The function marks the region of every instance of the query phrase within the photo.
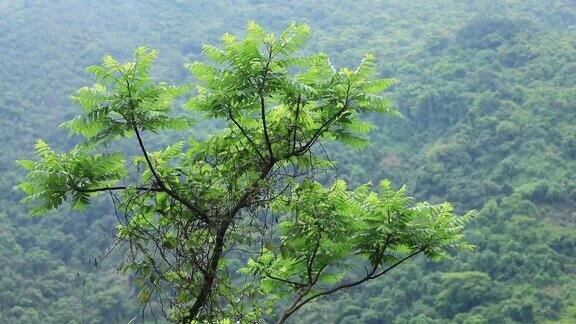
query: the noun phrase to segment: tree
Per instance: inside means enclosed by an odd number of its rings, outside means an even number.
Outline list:
[[[326,171],[332,164],[329,157],[321,157],[323,141],[335,141],[358,147],[368,142],[362,135],[374,127],[361,119],[365,112],[399,115],[381,93],[395,83],[392,79],[373,79],[375,62],[372,55],[367,55],[356,69],[335,69],[326,54],[300,55],[299,51],[310,31],[307,25],[293,24],[279,35],[268,34],[256,23],[250,22],[243,40],[227,34],[222,37],[222,48],[204,44],[203,51],[212,64],[197,62],[186,66],[199,80],[195,95],[183,106],[192,113],[177,117],[172,110],[174,100],[188,93],[192,85],[174,86],[152,81],[149,70],[157,52],[144,47],[136,49],[133,62],[122,64],[109,56],[104,57],[102,65],[89,67],[97,80],[93,86],[80,89],[72,99],[83,108],[83,113],[62,125],[84,139],[68,153],[57,153],[40,139],[36,145],[39,161],[24,160],[17,163],[29,172],[25,181],[17,186],[27,194],[23,201],[36,205],[32,213],[42,213],[70,201],[72,208],[83,209],[95,195],[107,192],[119,217],[118,242],[124,244],[125,260],[120,268],[135,275],[141,288],[139,298],[144,304],[158,300],[167,317],[180,322],[229,320],[252,321],[266,316],[283,322],[305,304],[317,298],[381,277],[405,261],[419,254],[438,261],[451,249],[470,249],[461,232],[473,214],[456,217],[450,204],[413,203],[403,188],[395,191],[389,181],[382,181],[376,193],[369,183],[349,191],[344,181],[336,179],[330,186]],[[157,151],[150,151],[146,136],[166,130],[198,129],[190,117],[200,115],[208,119],[219,120],[222,128],[201,142],[192,137]],[[126,153],[110,152],[110,143],[121,140]]]

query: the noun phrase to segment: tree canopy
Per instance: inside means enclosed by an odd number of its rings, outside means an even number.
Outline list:
[[[33,213],[43,213],[69,202],[72,208],[83,209],[98,194],[108,193],[118,219],[117,239],[125,258],[119,268],[136,276],[140,287],[139,300],[145,304],[156,302],[170,319],[183,322],[230,319],[244,321],[266,318],[283,322],[304,305],[317,298],[379,278],[412,257],[421,254],[432,260],[441,260],[450,250],[471,250],[462,233],[473,212],[457,217],[450,203],[434,204],[413,201],[403,188],[397,190],[385,179],[375,189],[370,183],[349,190],[344,180],[331,176],[332,161],[323,148],[326,142],[339,142],[352,147],[360,147],[368,142],[364,135],[375,127],[364,117],[369,113],[399,115],[383,92],[396,82],[392,79],[376,79],[374,55],[366,55],[356,68],[335,68],[326,54],[303,55],[300,50],[311,32],[307,24],[292,24],[280,34],[267,33],[257,23],[249,22],[243,39],[225,33],[221,46],[203,45],[206,61],[186,65],[198,83],[175,86],[153,80],[149,71],[157,52],[144,46],[137,49],[131,62],[122,63],[106,55],[101,64],[87,68],[95,77],[95,83],[76,92],[72,100],[82,107],[82,114],[61,125],[83,139],[66,153],[57,153],[41,139],[35,144],[39,160],[25,160],[17,162],[28,172],[25,181],[17,187],[26,193],[24,201],[34,205]],[[221,127],[205,139],[199,140],[192,136],[159,150],[151,150],[148,140],[162,132],[194,130],[207,120],[218,120]],[[172,108],[185,97],[184,110]]]

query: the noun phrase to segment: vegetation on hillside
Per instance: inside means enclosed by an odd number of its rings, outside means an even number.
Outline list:
[[[78,112],[66,98],[90,79],[81,67],[97,63],[105,52],[127,60],[132,49],[143,43],[161,52],[153,74],[159,79],[181,84],[190,80],[181,63],[202,59],[200,43],[214,43],[223,31],[238,32],[252,19],[278,32],[292,21],[308,21],[315,31],[307,50],[329,52],[335,66],[351,65],[369,51],[378,58],[377,75],[401,80],[391,93],[394,103],[404,117],[392,119],[368,116],[379,128],[371,134],[370,145],[359,152],[331,144],[327,149],[338,163],[336,172],[352,187],[389,178],[395,183],[407,183],[408,192],[418,200],[452,201],[459,212],[475,208],[480,212],[465,235],[478,247],[474,253],[458,253],[447,263],[435,264],[420,259],[358,289],[351,289],[303,308],[297,320],[376,323],[387,322],[448,322],[463,323],[572,321],[575,303],[576,232],[574,228],[574,160],[576,156],[574,79],[576,11],[572,1],[359,1],[303,1],[297,4],[269,1],[200,2],[190,1],[165,2],[156,0],[90,3],[71,0],[40,2],[17,0],[0,3],[0,47],[0,138],[5,145],[0,158],[0,242],[0,272],[0,318],[9,322],[126,322],[142,315],[131,301],[137,292],[129,278],[118,275],[115,266],[119,256],[113,255],[104,263],[99,262],[112,238],[116,216],[98,200],[82,215],[60,211],[41,218],[28,218],[26,208],[16,204],[22,196],[11,189],[23,178],[12,161],[29,157],[28,148],[41,136],[60,151],[76,145],[55,127]],[[210,124],[195,131],[200,140],[216,128]],[[154,151],[169,142],[169,135],[153,146]],[[147,308],[144,319],[154,319]],[[84,286],[84,276],[94,266]]]

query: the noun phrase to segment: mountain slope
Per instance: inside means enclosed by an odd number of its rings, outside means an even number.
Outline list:
[[[478,247],[475,253],[458,255],[443,264],[412,263],[385,279],[304,308],[300,320],[346,322],[538,322],[566,317],[575,301],[576,235],[574,214],[576,141],[575,136],[576,8],[575,1],[447,1],[297,1],[142,1],[10,0],[0,2],[0,138],[3,144],[0,164],[0,322],[18,323],[99,322],[125,323],[140,314],[129,279],[116,273],[114,256],[103,262],[95,262],[107,252],[116,217],[98,205],[82,216],[63,210],[40,218],[28,218],[26,207],[17,204],[20,194],[11,189],[22,177],[12,161],[30,156],[35,138],[44,137],[57,148],[66,148],[74,143],[57,125],[78,112],[67,99],[76,89],[91,82],[82,68],[97,62],[104,53],[126,58],[138,44],[160,49],[156,77],[177,82],[191,81],[182,64],[200,58],[202,42],[216,42],[224,32],[241,33],[248,20],[254,19],[273,30],[280,30],[293,20],[309,22],[314,32],[307,49],[327,52],[337,65],[355,65],[365,52],[373,51],[379,59],[379,73],[401,80],[392,95],[405,118],[376,120],[380,128],[373,133],[374,145],[356,153],[332,147],[333,159],[340,161],[339,170],[352,184],[391,178],[396,183],[407,183],[416,198],[453,201],[459,210],[475,208],[481,212],[468,234]],[[85,275],[97,263],[97,267],[83,284]]]

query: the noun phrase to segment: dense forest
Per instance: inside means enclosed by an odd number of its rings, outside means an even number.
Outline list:
[[[376,55],[378,76],[400,81],[389,93],[403,117],[369,116],[379,128],[371,133],[371,145],[358,151],[336,145],[327,147],[337,164],[337,173],[353,186],[392,178],[394,183],[406,183],[411,196],[433,202],[452,201],[459,212],[476,209],[478,214],[465,233],[476,248],[473,252],[460,252],[440,264],[416,258],[381,279],[312,303],[296,314],[292,322],[375,323],[536,323],[576,321],[576,239],[574,203],[576,196],[576,113],[570,111],[576,103],[576,2],[571,0],[425,1],[173,1],[142,0],[138,1],[10,0],[0,1],[0,138],[4,144],[0,158],[0,323],[98,323],[155,322],[154,312],[142,309],[134,297],[139,293],[132,278],[116,271],[118,255],[108,253],[115,234],[116,217],[102,198],[82,213],[61,209],[40,217],[30,217],[28,207],[18,203],[23,194],[13,189],[24,177],[13,161],[31,157],[34,140],[45,137],[56,149],[68,149],[78,141],[56,126],[78,114],[79,108],[68,99],[75,90],[91,82],[83,67],[98,63],[106,53],[127,60],[137,46],[146,45],[160,50],[153,76],[178,83],[193,81],[183,64],[202,59],[202,43],[216,43],[224,32],[240,34],[251,19],[276,32],[294,22],[307,22],[314,31],[304,50],[328,52],[336,66],[356,65],[367,51]],[[210,125],[194,128],[194,135],[203,138],[219,125]]]

